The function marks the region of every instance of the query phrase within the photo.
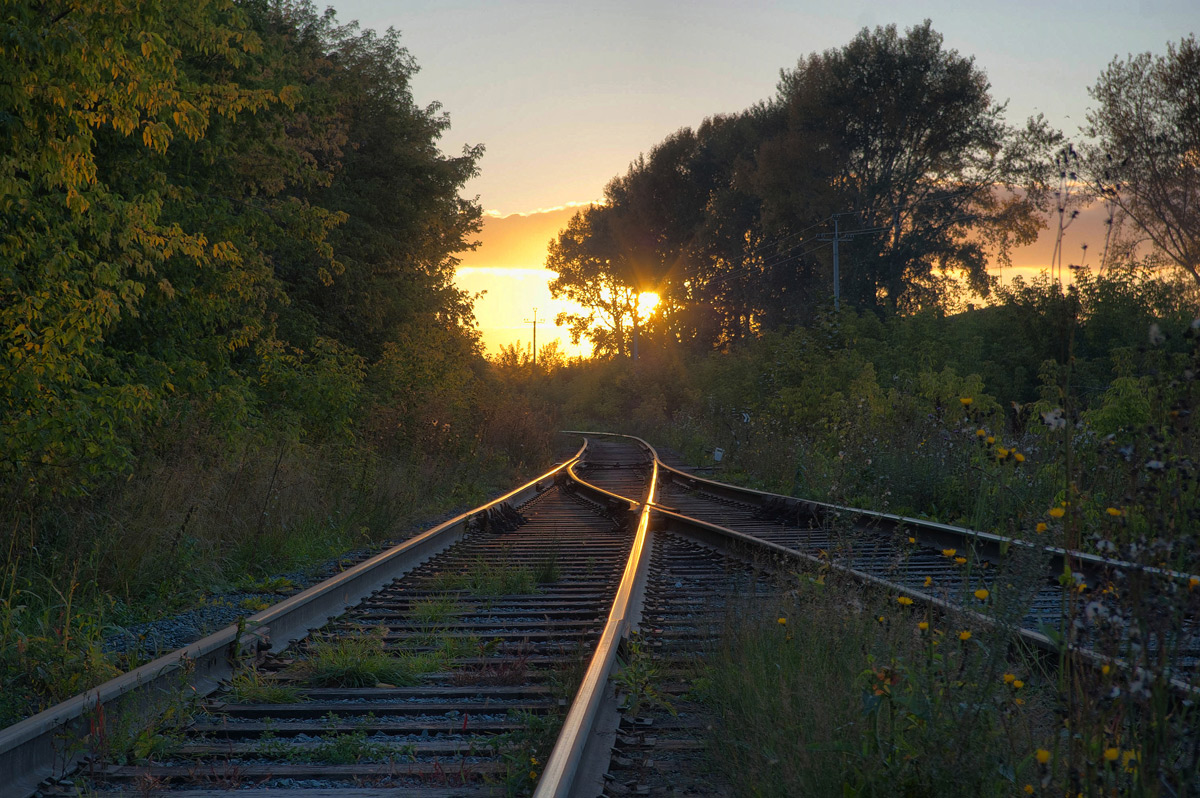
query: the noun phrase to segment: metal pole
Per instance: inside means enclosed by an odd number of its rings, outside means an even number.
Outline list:
[[[537,308],[533,307],[533,317],[532,321],[526,319],[523,323],[531,323],[533,326],[532,351],[532,363],[533,371],[536,371],[537,350],[536,339],[537,315]]]
[[[835,231],[833,238],[833,284],[835,312],[840,308],[840,284],[839,261],[839,251],[838,247],[839,241],[838,224],[839,222],[838,217],[835,213],[834,217]]]

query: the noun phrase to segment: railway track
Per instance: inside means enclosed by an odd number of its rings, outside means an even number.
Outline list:
[[[772,568],[838,569],[887,590],[986,622],[996,620],[979,606],[977,591],[994,592],[1008,560],[1032,556],[1048,573],[1022,596],[1021,633],[1038,645],[1051,645],[1045,631],[1080,592],[1075,583],[1055,580],[1065,563],[1095,585],[1124,565],[935,524],[760,493],[698,478],[664,465],[645,442],[587,433],[587,444],[574,459],[498,500],[429,531],[232,627],[0,733],[0,798],[76,794],[80,788],[106,795],[275,796],[512,795],[532,791],[535,796],[662,794],[724,794],[725,786],[711,781],[703,742],[712,721],[692,695],[698,660],[737,611],[726,605],[732,595],[759,605],[777,595]],[[1187,667],[1195,668],[1196,628],[1189,622],[1182,631]],[[1188,576],[1155,571],[1153,578],[1175,582]]]

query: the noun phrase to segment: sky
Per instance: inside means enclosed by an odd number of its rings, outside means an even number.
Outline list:
[[[495,218],[549,211],[546,221],[570,215],[559,208],[600,199],[605,184],[671,132],[717,113],[737,112],[774,94],[780,71],[808,54],[844,46],[861,28],[894,23],[902,30],[929,18],[944,38],[943,47],[974,58],[990,79],[993,99],[1008,102],[1007,119],[1014,124],[1038,113],[1072,136],[1085,121],[1089,88],[1113,58],[1141,52],[1165,53],[1166,43],[1200,31],[1200,3],[1195,0],[1093,0],[1082,2],[939,0],[917,3],[893,0],[770,2],[720,0],[609,2],[525,2],[502,0],[334,0],[339,19],[382,30],[394,26],[420,69],[411,86],[419,104],[439,103],[452,122],[441,143],[446,153],[457,153],[465,144],[485,144],[480,173],[464,190]],[[489,291],[477,305],[480,321],[520,331],[536,305],[548,311],[549,292],[534,289],[537,278],[513,270],[539,268],[549,236],[519,249],[521,262],[513,263],[511,225],[488,225],[480,249],[464,260],[463,288]],[[487,233],[503,229],[505,244],[490,241]],[[480,269],[505,269],[486,281]],[[524,224],[540,237],[546,224]],[[485,343],[497,346],[485,328]]]

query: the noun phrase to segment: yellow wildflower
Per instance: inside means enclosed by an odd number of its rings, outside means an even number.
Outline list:
[[[981,428],[976,430],[976,436],[982,438],[986,436],[987,434],[985,430]]]
[[[1015,674],[1007,673],[1003,675],[1003,679],[1006,684],[1012,684],[1015,680]]]
[[[958,556],[954,558],[957,564],[962,565],[967,562],[967,558],[962,556]]]
[[[1049,751],[1045,749],[1037,749],[1036,754],[1037,763],[1044,765],[1048,763],[1051,757],[1051,755]]]
[[[1025,461],[1025,457],[1021,452],[1013,451],[1013,457],[1016,462],[1021,463]]]
[[[1114,507],[1106,507],[1106,513],[1111,516],[1116,517],[1123,515],[1122,510]]]
[[[1188,582],[1188,587],[1189,591],[1194,590],[1198,586],[1200,586],[1200,578],[1195,577],[1191,577]]]
[[[1061,507],[1055,507],[1048,510],[1048,515],[1053,518],[1062,518],[1065,514],[1065,509]]]
[[[994,436],[988,436],[986,439],[986,443],[990,444],[994,444],[996,440]]]
[[[1044,522],[1038,522],[1036,526],[1036,532],[1043,533],[1047,531],[1048,525]]]
[[[942,549],[942,554],[947,557],[953,557],[958,551],[954,548]]]
[[[967,407],[971,405],[974,399],[970,397],[961,397],[960,402],[962,406]]]
[[[533,770],[531,770],[529,774],[529,778],[532,780],[536,780],[537,778],[537,772]]]
[[[1119,749],[1115,747],[1107,747],[1104,752],[1104,757],[1106,761],[1112,762],[1117,760],[1120,755]]]
[[[978,600],[982,601],[987,599],[989,595],[989,591],[982,588],[974,591],[974,595]]]
[[[922,621],[918,623],[918,628],[922,631],[926,631],[929,629],[929,625],[927,621]]]
[[[1110,673],[1111,669],[1110,665],[1104,664],[1101,668],[1102,675],[1106,676]]]
[[[924,587],[929,587],[933,585],[933,581],[931,576],[926,576],[924,582]]]
[[[896,598],[898,603],[904,606],[908,606],[913,604],[913,600],[907,596],[900,596]]]
[[[1028,783],[1024,785],[1023,790],[1026,794],[1032,795],[1035,791],[1033,786]]]
[[[916,542],[916,538],[912,536],[911,535],[908,539],[908,543],[915,544]]]
[[[960,641],[965,641],[970,639],[973,633],[969,630],[962,630],[959,634]]]
[[[997,446],[995,451],[998,458],[1002,460],[1006,458],[1011,451],[1005,447]]]
[[[1014,689],[1019,689],[1023,688],[1024,684],[1022,680],[1017,679],[1013,681],[1012,685]]]
[[[784,617],[779,617],[776,622],[780,625],[786,625],[788,620]]]
[[[1023,706],[1025,702],[1024,699],[1020,698],[1015,698],[1014,701],[1015,705],[1019,706]]]

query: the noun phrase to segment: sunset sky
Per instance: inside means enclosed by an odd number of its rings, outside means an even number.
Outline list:
[[[465,144],[484,143],[481,174],[466,187],[495,218],[485,229],[480,250],[465,257],[459,284],[470,291],[488,290],[476,307],[488,348],[528,338],[529,326],[521,324],[538,307],[539,318],[555,314],[540,267],[546,242],[570,215],[569,205],[598,200],[606,182],[671,132],[716,113],[738,111],[773,95],[780,71],[807,54],[845,45],[861,28],[894,23],[903,30],[928,18],[945,38],[944,46],[969,56],[990,76],[993,98],[1008,102],[1008,120],[1015,124],[1038,112],[1069,134],[1076,134],[1090,102],[1086,91],[1113,58],[1143,51],[1164,52],[1166,43],[1200,30],[1200,4],[1193,0],[1096,0],[1087,3],[1063,2],[940,0],[933,2],[735,2],[719,0],[575,3],[498,0],[337,0],[333,4],[343,22],[356,19],[366,28],[396,27],[420,68],[412,87],[418,103],[440,102],[453,123],[442,149],[455,153]],[[539,330],[539,344],[548,339],[552,329]]]

